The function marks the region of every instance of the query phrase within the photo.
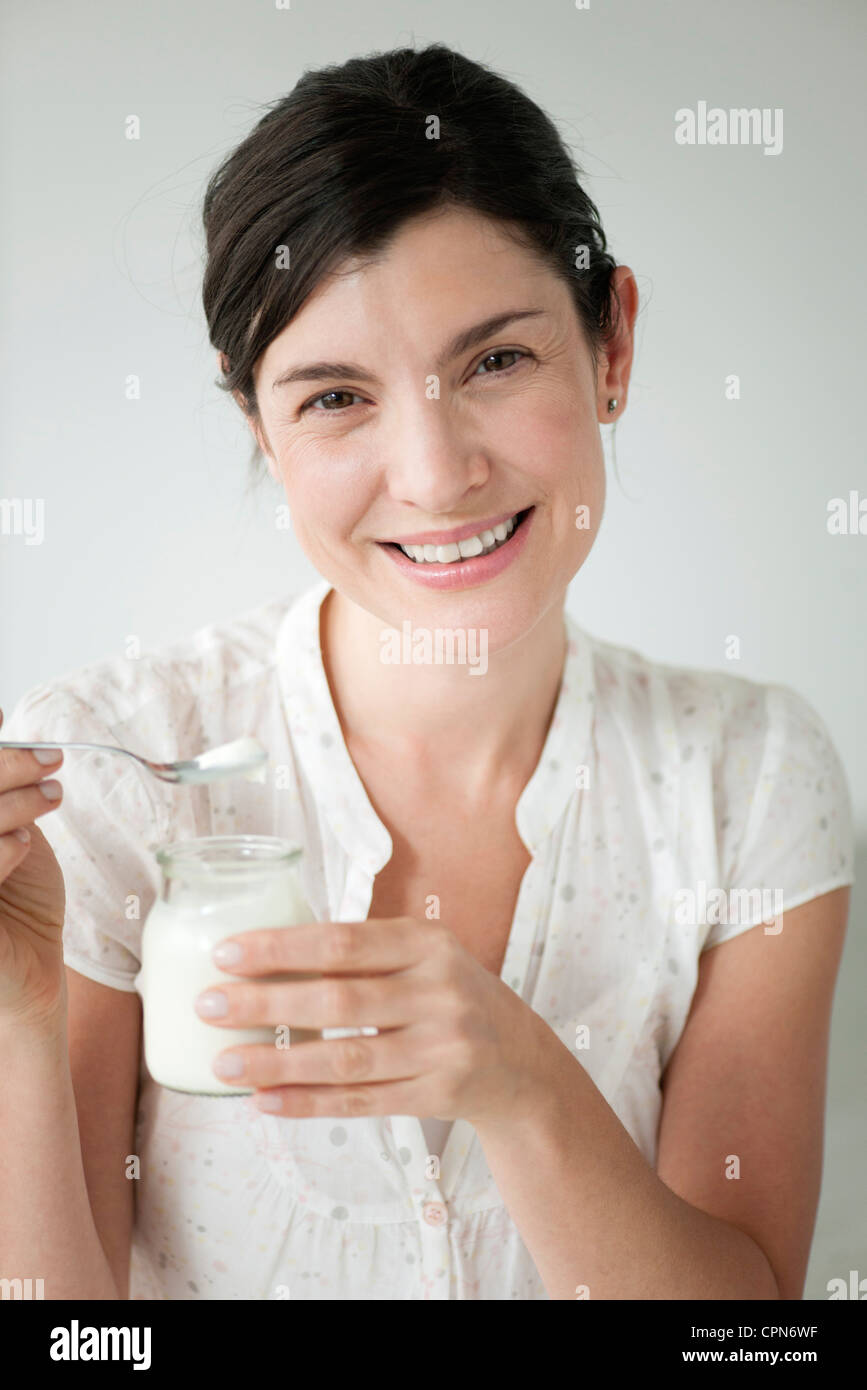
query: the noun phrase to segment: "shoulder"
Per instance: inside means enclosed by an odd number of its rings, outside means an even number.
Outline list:
[[[590,646],[597,706],[600,715],[629,719],[624,729],[638,734],[648,730],[688,734],[694,730],[723,734],[728,723],[748,723],[762,701],[764,687],[759,683],[726,671],[662,662],[635,648],[623,647],[583,632]]]
[[[595,709],[594,738],[602,774],[620,801],[625,789],[648,823],[666,828],[688,860],[682,872],[697,865],[719,885],[766,884],[780,889],[789,908],[854,879],[854,835],[852,801],[845,766],[823,716],[805,696],[785,684],[762,682],[723,671],[670,664],[582,633],[592,660]],[[714,928],[710,943],[722,939],[722,930]]]
[[[4,736],[13,739],[97,740],[100,732],[123,742],[124,733],[134,730],[132,746],[146,752],[147,726],[170,727],[182,724],[194,707],[204,704],[227,705],[239,696],[255,701],[257,692],[273,678],[276,638],[282,622],[294,601],[294,596],[286,596],[196,628],[187,637],[143,650],[131,638],[123,655],[86,663],[44,683],[33,686],[22,695],[4,726]]]
[[[616,726],[622,738],[638,743],[652,741],[661,755],[667,751],[686,764],[703,753],[718,774],[724,767],[743,773],[756,772],[763,760],[768,770],[778,762],[794,765],[800,760],[836,775],[841,762],[825,721],[808,699],[788,685],[754,680],[728,671],[661,662],[638,650],[609,643],[570,624],[577,639],[587,641],[591,655],[597,722]]]

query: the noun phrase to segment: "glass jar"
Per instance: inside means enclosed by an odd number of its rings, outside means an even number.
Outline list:
[[[301,849],[278,837],[247,835],[203,837],[161,846],[155,853],[162,872],[161,888],[143,926],[141,970],[137,982],[143,1001],[144,1052],[148,1069],[157,1083],[173,1090],[202,1095],[249,1095],[254,1089],[221,1081],[212,1070],[215,1056],[235,1044],[260,1043],[284,1046],[322,1036],[318,1031],[290,1028],[289,1023],[237,1030],[207,1023],[195,1013],[195,1000],[203,990],[240,978],[214,965],[211,953],[217,941],[257,928],[291,926],[316,920],[304,897],[300,880]],[[316,978],[320,974],[296,972],[265,976],[270,982]]]

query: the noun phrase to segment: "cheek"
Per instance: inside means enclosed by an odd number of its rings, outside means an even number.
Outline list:
[[[537,481],[541,496],[571,504],[571,510],[581,502],[599,509],[604,498],[604,459],[599,428],[591,409],[578,391],[561,386],[551,390],[527,395],[508,411],[501,422],[504,454],[522,474]]]
[[[280,478],[298,539],[318,549],[317,539],[327,536],[333,540],[349,535],[361,516],[365,515],[372,499],[370,471],[356,450],[343,443],[318,437],[296,438],[279,452]]]
[[[319,436],[295,436],[279,450],[279,471],[290,509],[294,506],[298,516],[308,516],[320,524],[323,518],[332,517],[331,531],[339,517],[353,512],[354,502],[363,495],[365,470],[356,453],[335,441]]]

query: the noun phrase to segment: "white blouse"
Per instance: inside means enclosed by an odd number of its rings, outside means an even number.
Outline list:
[[[568,646],[561,688],[541,758],[516,806],[517,829],[532,858],[521,884],[501,977],[571,1048],[651,1165],[655,1165],[661,1077],[687,1020],[702,951],[762,922],[771,926],[769,950],[783,912],[853,880],[853,826],[848,784],[839,758],[818,713],[795,691],[725,673],[664,665],[591,636],[566,615]],[[157,782],[130,760],[71,750],[61,769],[64,803],[38,822],[63,866],[67,894],[63,957],[75,971],[119,990],[136,990],[142,925],[160,884],[153,849],[167,841],[214,834],[275,833],[304,846],[304,890],[318,920],[363,920],[392,845],[348,754],[327,684],[319,644],[319,611],[330,585],[323,580],[299,597],[270,602],[149,654],[92,663],[23,696],[3,730],[3,738],[116,743],[165,762],[244,736],[259,737],[270,753],[268,781],[181,788]],[[135,1151],[140,1157],[131,1263],[131,1299],[547,1299],[542,1281],[497,1190],[475,1131],[465,1119],[423,1127],[417,1116],[288,1119],[259,1113],[249,1097],[191,1097],[157,1086],[142,1060]]]

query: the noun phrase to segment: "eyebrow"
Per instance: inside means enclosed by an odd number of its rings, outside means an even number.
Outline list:
[[[512,322],[549,313],[544,308],[517,308],[501,312],[463,330],[452,338],[434,364],[439,370],[449,361],[469,350],[485,339],[495,334]],[[370,384],[377,384],[378,378],[372,373],[358,364],[347,362],[322,361],[298,365],[280,374],[272,383],[272,391],[295,382],[324,380],[335,378],[350,378]]]

